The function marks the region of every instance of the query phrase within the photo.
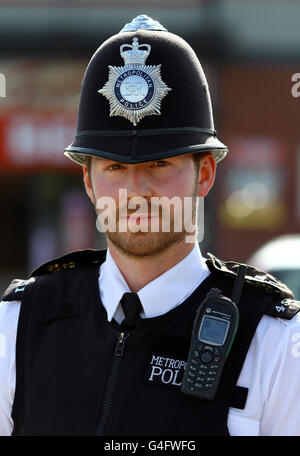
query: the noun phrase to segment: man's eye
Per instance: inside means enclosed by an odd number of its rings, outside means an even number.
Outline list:
[[[123,167],[119,164],[113,164],[109,166],[108,165],[107,169],[112,171],[121,169]]]
[[[160,167],[165,166],[169,163],[168,162],[163,160],[159,160],[155,162],[154,165],[154,166],[158,166]]]

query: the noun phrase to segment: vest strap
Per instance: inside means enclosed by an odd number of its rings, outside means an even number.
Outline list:
[[[233,395],[231,399],[230,406],[231,407],[239,409],[244,409],[245,407],[248,394],[248,388],[243,387],[239,386],[236,385],[233,391]]]
[[[238,270],[234,285],[233,293],[232,296],[232,300],[234,303],[238,303],[240,299],[244,283],[247,267],[244,265],[240,265]]]

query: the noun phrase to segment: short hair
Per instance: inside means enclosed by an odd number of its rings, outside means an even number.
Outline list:
[[[203,154],[199,153],[195,153],[192,155],[193,159],[197,174],[198,174],[199,171],[201,158],[203,157]]]
[[[89,177],[90,177],[91,163],[91,156],[87,155],[85,158],[85,163],[84,163],[86,166]]]

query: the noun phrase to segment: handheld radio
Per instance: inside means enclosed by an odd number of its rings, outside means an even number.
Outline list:
[[[220,289],[212,288],[199,308],[196,314],[194,322],[190,347],[181,388],[182,392],[200,399],[212,400],[216,394],[225,362],[229,353],[237,331],[239,318],[239,313],[236,303],[239,299],[241,293],[245,275],[246,267],[241,265],[236,279],[232,299],[222,295]]]

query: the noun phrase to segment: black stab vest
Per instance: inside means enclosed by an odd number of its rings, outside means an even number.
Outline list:
[[[108,323],[106,312],[100,300],[98,280],[99,267],[106,254],[100,253],[88,261],[63,263],[63,267],[52,266],[42,267],[34,279],[30,279],[25,286],[20,285],[8,294],[7,300],[22,299],[17,335],[16,356],[16,390],[12,413],[14,424],[13,435],[95,435],[118,436],[135,435],[176,436],[201,435],[205,436],[228,435],[227,421],[229,406],[244,407],[236,402],[236,393],[240,392],[236,386],[249,346],[262,315],[283,296],[279,291],[270,293],[249,283],[245,283],[239,304],[240,320],[236,337],[224,367],[222,377],[216,397],[210,401],[194,399],[181,393],[180,386],[189,348],[193,322],[197,309],[212,287],[221,289],[224,295],[231,297],[235,277],[218,270],[209,259],[211,273],[185,302],[162,316],[140,320],[136,329],[125,334],[114,320]]]

